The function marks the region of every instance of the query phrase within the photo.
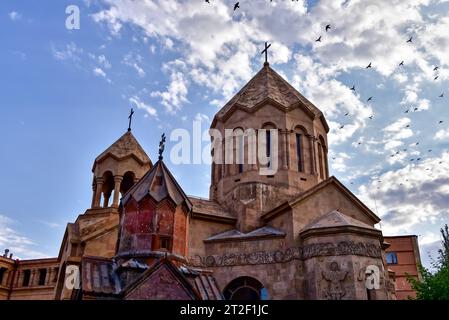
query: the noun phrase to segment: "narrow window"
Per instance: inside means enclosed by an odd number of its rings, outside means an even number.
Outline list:
[[[238,172],[241,173],[243,172],[244,156],[244,138],[243,134],[240,134],[238,137]]]
[[[387,252],[386,254],[386,258],[387,264],[398,264],[397,253],[395,252]]]
[[[31,270],[24,270],[24,275],[22,285],[24,287],[28,287],[30,284]]]
[[[296,134],[296,149],[297,155],[298,171],[301,172],[303,171],[302,154],[302,143],[301,145],[302,138],[301,134]]]
[[[322,178],[324,177],[323,162],[323,156],[322,147],[320,143],[318,143],[318,150],[319,160],[318,158],[319,164],[319,168],[320,178]]]
[[[47,270],[45,269],[39,269],[39,280],[38,285],[41,286],[45,285],[45,282],[47,274]]]
[[[171,239],[168,237],[160,237],[160,248],[163,249],[168,250],[166,251],[171,251]]]
[[[271,135],[271,131],[268,129],[267,128],[266,135],[266,155],[269,160],[267,166],[269,169],[271,166]]]
[[[0,285],[2,284],[5,273],[7,269],[5,268],[0,268]]]

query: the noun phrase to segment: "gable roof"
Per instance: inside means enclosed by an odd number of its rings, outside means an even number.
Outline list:
[[[204,240],[204,242],[215,242],[234,241],[257,240],[269,238],[282,238],[286,236],[285,232],[281,231],[269,226],[266,226],[259,228],[247,233],[243,233],[236,229],[229,230],[210,237]]]
[[[371,226],[358,220],[344,214],[343,214],[337,210],[334,210],[326,214],[317,218],[304,228],[308,230],[326,228],[332,227],[353,226],[369,229],[376,229]]]
[[[225,117],[235,106],[247,111],[253,111],[267,101],[271,101],[276,105],[283,107],[285,109],[291,109],[300,106],[313,118],[319,118],[328,132],[329,128],[321,111],[315,106],[284,79],[266,63],[265,63],[262,69],[215,115],[212,125],[213,127],[216,120]]]
[[[166,166],[162,160],[160,160],[122,197],[122,204],[125,205],[129,200],[133,199],[139,202],[147,195],[149,195],[157,202],[159,202],[166,198],[170,199],[177,205],[184,203],[187,207],[189,211],[192,209],[192,205],[189,199]]]
[[[146,280],[150,278],[155,273],[163,268],[169,272],[170,274],[185,291],[185,292],[191,299],[196,300],[200,300],[201,296],[200,295],[181,272],[171,261],[165,258],[161,258],[152,265],[140,276],[123,291],[123,297],[126,299],[130,294],[136,290],[142,285],[144,284]]]
[[[96,165],[101,162],[109,156],[113,157],[117,160],[121,160],[125,159],[129,157],[133,157],[137,161],[142,164],[151,163],[150,159],[136,139],[132,133],[129,131],[124,134],[116,141],[96,158],[94,164],[93,171]]]
[[[292,199],[283,203],[277,207],[273,209],[262,215],[262,219],[266,221],[270,220],[276,216],[282,213],[288,208],[292,208],[297,204],[312,196],[321,190],[329,185],[334,185],[340,192],[351,200],[367,217],[373,221],[373,224],[379,223],[381,219],[373,212],[334,176],[332,176],[311,188],[301,193]]]

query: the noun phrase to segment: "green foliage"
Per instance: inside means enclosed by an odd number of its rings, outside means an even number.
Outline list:
[[[411,285],[412,288],[416,291],[417,295],[416,299],[421,300],[449,300],[449,234],[448,225],[444,225],[446,226],[440,230],[442,237],[442,247],[439,251],[439,256],[437,260],[431,263],[436,271],[432,273],[427,269],[420,265],[418,268],[421,275],[421,279],[416,279],[407,275],[407,279]]]

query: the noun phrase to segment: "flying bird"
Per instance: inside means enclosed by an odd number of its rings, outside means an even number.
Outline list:
[[[406,150],[408,149],[403,149],[404,152],[408,151]]]
[[[418,143],[417,141],[415,145],[419,145],[419,141]]]
[[[316,42],[321,42],[321,36],[319,36],[319,38],[314,41]]]
[[[349,114],[349,112],[347,112],[346,111],[345,116],[348,116]]]
[[[418,161],[419,161],[422,159],[420,158],[415,159]]]
[[[404,66],[404,61],[400,61],[402,62],[398,65],[400,66]]]
[[[205,0],[206,3],[210,3],[210,1],[209,0]]]
[[[414,158],[413,158],[411,159],[410,160],[410,161],[414,161]]]
[[[411,43],[412,41],[412,37],[410,37],[408,41],[407,39],[407,43]]]
[[[433,70],[433,71],[437,71],[439,68],[440,67],[436,66],[435,67]]]
[[[439,124],[441,124],[445,121],[441,120],[440,119]]]
[[[239,7],[240,9],[239,2],[238,2],[236,3],[235,3],[234,7],[234,11],[238,9]]]
[[[372,67],[372,63],[370,61],[369,65],[366,66],[366,70],[367,69]]]
[[[411,126],[409,124],[405,126],[405,128],[409,128]]]
[[[327,32],[329,32],[327,31],[331,29],[331,26],[330,24],[326,25],[325,30]]]
[[[428,152],[432,152],[432,149],[429,149]]]
[[[444,92],[440,95],[439,96],[441,99],[444,95]]]
[[[437,80],[439,76],[437,76],[433,79],[436,80]]]
[[[353,85],[351,89],[350,87],[350,90],[355,91],[355,85]]]
[[[408,108],[404,113],[409,113],[410,108],[409,110]]]
[[[369,119],[373,120],[371,119],[373,119],[373,115],[372,115],[368,117],[370,118]]]
[[[344,127],[344,125],[342,125],[341,124],[340,129],[343,129]]]
[[[371,101],[373,98],[374,97],[369,97],[367,100],[367,102]]]
[[[414,111],[416,111],[420,108],[416,107],[415,106]]]

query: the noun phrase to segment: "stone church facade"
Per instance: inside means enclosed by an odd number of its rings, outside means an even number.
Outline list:
[[[166,165],[162,156],[154,163],[129,130],[94,160],[92,202],[90,208],[67,226],[58,257],[50,259],[15,261],[6,255],[0,259],[3,274],[0,289],[0,299],[193,299],[198,300],[219,299],[395,299],[394,273],[388,270],[384,252],[388,246],[381,231],[373,227],[381,220],[335,177],[329,177],[327,135],[329,128],[323,113],[266,64],[216,115],[210,127],[225,136],[225,129],[235,132],[230,139],[243,142],[242,163],[212,163],[210,197],[206,199],[187,196]],[[251,130],[278,133],[278,152],[271,154],[271,137],[266,132],[265,145],[266,156],[276,161],[277,169],[274,174],[259,174],[262,164],[248,160],[249,139],[246,134]],[[222,153],[226,157],[223,147],[213,151]],[[79,287],[76,277],[79,271]]]

